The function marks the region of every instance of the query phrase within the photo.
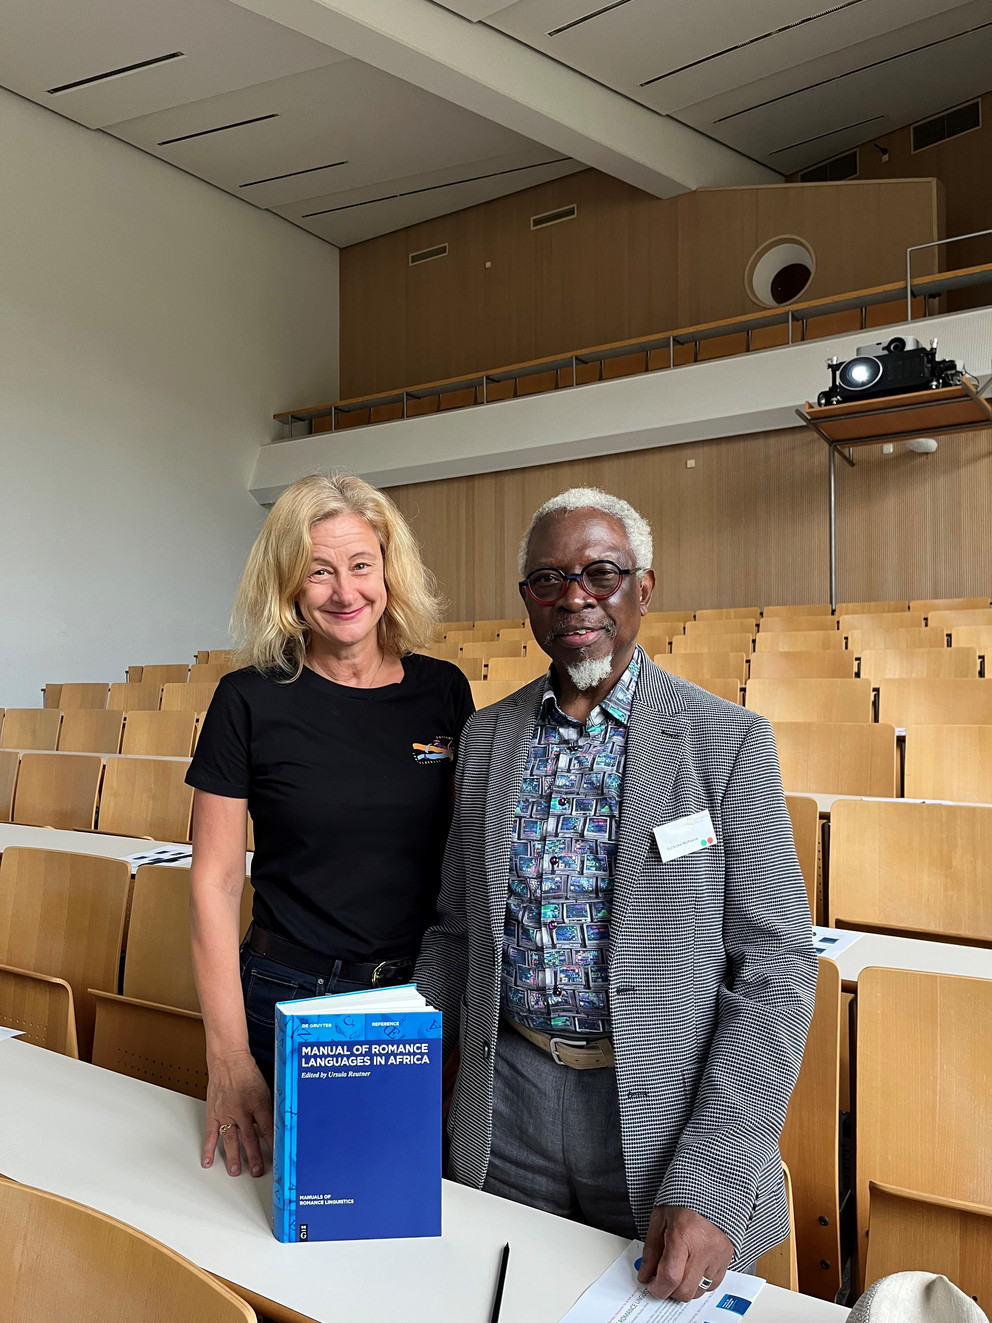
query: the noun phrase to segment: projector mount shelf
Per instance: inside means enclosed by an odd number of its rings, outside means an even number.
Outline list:
[[[796,409],[797,416],[827,444],[829,449],[829,552],[830,604],[836,608],[836,503],[835,458],[837,453],[854,468],[853,448],[857,447],[992,427],[992,406],[984,396],[992,378],[975,386],[964,376],[956,385],[820,407],[807,402],[804,409]]]

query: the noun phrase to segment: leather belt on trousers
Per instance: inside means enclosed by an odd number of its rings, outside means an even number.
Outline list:
[[[528,1041],[549,1054],[557,1064],[579,1070],[615,1067],[615,1055],[612,1040],[605,1038],[588,1041],[574,1040],[547,1034],[526,1027],[505,1015],[505,1022]]]
[[[414,957],[402,957],[374,962],[359,963],[339,962],[333,957],[323,955],[266,931],[253,924],[250,930],[248,941],[250,950],[275,962],[326,981],[334,977],[375,987],[391,985],[407,981],[412,973],[415,961]]]

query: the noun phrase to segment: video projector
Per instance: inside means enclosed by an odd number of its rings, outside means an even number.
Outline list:
[[[932,340],[929,348],[923,348],[915,337],[896,336],[887,342],[858,346],[855,357],[845,361],[833,358],[827,363],[832,379],[830,389],[820,392],[816,400],[819,407],[931,388],[936,389],[960,384],[962,373],[954,360],[938,360],[937,355],[937,340]]]

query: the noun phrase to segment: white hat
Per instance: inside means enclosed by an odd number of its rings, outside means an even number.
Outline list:
[[[894,1274],[880,1279],[870,1286],[853,1307],[847,1323],[989,1323],[987,1317],[974,1301],[942,1275],[919,1271],[908,1271]]]

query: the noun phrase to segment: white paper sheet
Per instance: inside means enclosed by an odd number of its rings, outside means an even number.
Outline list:
[[[133,873],[140,866],[147,864],[165,864],[184,863],[192,858],[192,846],[175,845],[177,846],[159,846],[126,857],[126,861],[130,863]]]
[[[842,952],[846,950],[861,937],[861,933],[824,927],[813,926],[813,938],[814,948],[818,956],[825,956],[835,959]]]
[[[21,1035],[24,1031],[19,1030],[2,1026],[0,1026],[0,1041]]]
[[[700,1299],[684,1303],[653,1298],[637,1281],[637,1268],[643,1248],[642,1242],[632,1242],[620,1257],[590,1287],[562,1319],[560,1323],[727,1323],[744,1316],[764,1285],[764,1279],[733,1272],[727,1273],[719,1288],[708,1292]]]

